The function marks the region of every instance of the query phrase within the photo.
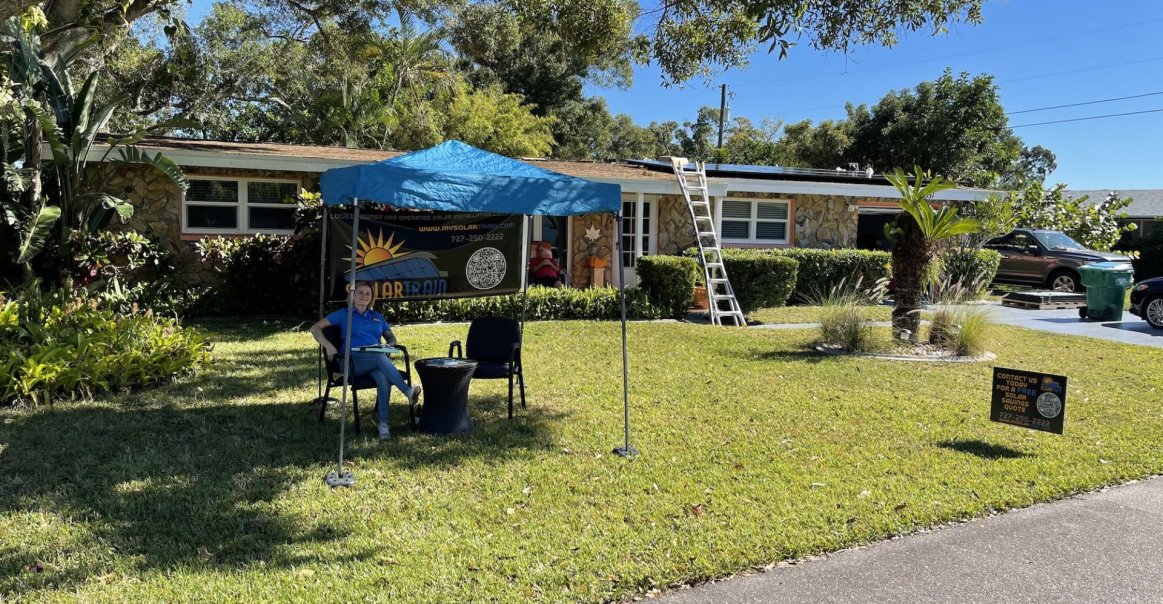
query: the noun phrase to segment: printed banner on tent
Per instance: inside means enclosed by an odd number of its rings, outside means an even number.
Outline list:
[[[514,293],[521,290],[525,272],[524,215],[468,213],[369,211],[360,210],[358,242],[354,251],[356,263],[355,280],[373,282],[377,299],[400,301],[468,297]],[[353,211],[331,211],[328,227],[329,251],[330,301],[345,300],[351,279],[351,251]]]

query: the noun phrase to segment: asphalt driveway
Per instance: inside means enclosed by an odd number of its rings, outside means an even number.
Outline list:
[[[1125,312],[1122,321],[1095,321],[1080,319],[1076,309],[1058,310],[1033,310],[1004,306],[999,303],[990,303],[991,313],[994,319],[998,323],[1071,335],[1084,336],[1126,343],[1163,348],[1163,330],[1155,330],[1138,317]]]

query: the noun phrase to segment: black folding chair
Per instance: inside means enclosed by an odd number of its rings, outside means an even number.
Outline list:
[[[320,352],[324,357],[327,374],[326,389],[320,405],[319,422],[324,420],[331,387],[343,387],[343,369],[342,360],[349,358],[343,353],[344,334],[341,328],[333,325],[323,328],[324,337],[340,352],[335,358],[327,359],[325,349],[320,346]],[[376,389],[376,383],[370,375],[356,376],[352,373],[349,377],[349,386],[352,396],[354,415],[354,430],[360,432],[360,414],[358,400],[358,390]],[[404,366],[400,372],[410,387],[412,383],[410,357],[406,346],[397,343],[394,334],[389,333],[387,344],[402,351]],[[410,425],[415,425],[416,411],[410,401],[409,407]],[[373,410],[378,409],[378,397],[376,406]]]
[[[448,357],[461,358],[476,360],[478,364],[472,379],[509,379],[508,409],[508,418],[513,418],[514,400],[513,394],[514,378],[518,380],[522,408],[526,407],[525,393],[521,357],[521,332],[519,323],[515,320],[501,317],[480,317],[471,322],[466,340],[466,346],[462,349],[461,340],[450,342]]]

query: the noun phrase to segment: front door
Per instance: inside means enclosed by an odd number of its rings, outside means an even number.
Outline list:
[[[568,283],[569,269],[569,218],[554,216],[533,216],[532,241],[548,241],[552,247],[553,257],[557,259],[564,273],[563,280]]]
[[[656,196],[639,193],[624,193],[622,197],[622,243],[624,272],[622,276],[629,287],[637,285],[635,266],[637,259],[645,255],[656,253],[654,237],[652,233],[657,214]]]

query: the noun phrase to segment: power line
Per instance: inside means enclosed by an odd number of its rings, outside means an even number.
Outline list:
[[[1008,112],[1007,115],[1013,115],[1057,109],[1104,103],[1123,100],[1139,98],[1150,96],[1161,95],[1163,91],[1127,96],[1110,98],[1069,104],[1030,109],[1018,111]]]
[[[1065,75],[1109,68],[1153,62],[1163,60],[1163,56],[1145,59],[1101,65],[1090,67],[1064,71],[1004,80],[997,82],[1000,84],[1017,82],[1056,76],[1061,75]]]
[[[1016,128],[1054,124],[1092,120],[1151,113],[1163,112],[1163,108],[1132,112],[1102,115],[1042,122],[1009,126],[1011,128]]]

